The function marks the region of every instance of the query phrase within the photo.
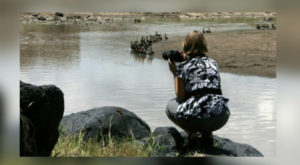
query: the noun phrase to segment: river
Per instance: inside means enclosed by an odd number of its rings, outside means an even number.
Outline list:
[[[154,34],[156,31],[168,34],[169,37],[180,35],[185,35],[188,31],[196,29],[201,30],[201,25],[196,23],[188,24],[180,22],[171,22],[167,23],[129,24],[103,25],[84,27],[73,25],[22,25],[20,31],[20,80],[37,85],[54,84],[63,90],[65,98],[65,115],[101,106],[119,106],[134,112],[148,123],[153,131],[158,126],[175,126],[165,115],[165,108],[168,101],[175,96],[173,80],[166,61],[153,57],[146,56],[140,57],[130,53],[130,41],[137,39],[144,35]],[[275,156],[276,132],[275,94],[276,88],[276,78],[272,78],[226,73],[221,72],[221,83],[224,96],[228,98],[231,115],[228,123],[214,134],[225,137],[237,142],[250,144],[259,150],[266,156]],[[234,24],[210,24],[211,29],[216,32],[220,31],[244,29],[252,29],[247,24],[238,23]]]

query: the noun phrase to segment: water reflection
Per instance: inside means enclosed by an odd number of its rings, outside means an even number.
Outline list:
[[[78,66],[80,59],[79,52],[80,54],[80,37],[77,32],[79,32],[78,27],[74,27],[66,25],[53,26],[43,26],[23,25],[21,28],[21,36],[25,36],[20,38],[20,60],[21,68],[29,68],[35,65],[41,65],[45,66],[49,69],[53,69],[64,68],[74,69]]]
[[[149,64],[151,64],[153,59],[153,55],[149,55],[137,53],[135,51],[131,51],[130,55],[134,58],[135,62],[139,63],[143,63],[143,65],[145,61]]]

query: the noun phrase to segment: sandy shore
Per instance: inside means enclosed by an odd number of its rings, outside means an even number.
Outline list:
[[[275,40],[276,31],[270,30],[266,31],[258,30],[244,30],[240,31],[220,32],[205,34],[208,44],[209,51],[208,55],[214,59],[216,59],[222,72],[230,72],[240,74],[245,74],[262,76],[271,77],[276,77],[276,38]],[[171,49],[181,49],[184,36],[180,36],[176,37],[173,37],[168,40],[157,43],[153,45],[153,49],[156,57],[160,58],[163,51]]]

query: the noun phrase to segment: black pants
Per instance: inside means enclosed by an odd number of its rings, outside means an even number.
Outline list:
[[[209,118],[195,118],[187,119],[179,118],[176,116],[177,108],[179,104],[176,98],[173,99],[169,101],[166,109],[166,113],[169,119],[184,130],[189,134],[194,132],[209,133],[213,131],[217,130],[224,126],[228,120],[230,114],[228,108],[224,108],[220,114],[212,116]]]

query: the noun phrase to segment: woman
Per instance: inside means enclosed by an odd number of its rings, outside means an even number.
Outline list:
[[[208,51],[206,39],[202,33],[198,31],[191,31],[186,37],[183,43],[182,57],[186,60],[176,65],[176,63],[168,59],[170,70],[174,76],[176,98],[169,101],[166,109],[166,113],[170,120],[187,132],[189,135],[190,140],[200,138],[204,145],[213,145],[213,139],[212,132],[224,126],[228,119],[230,114],[227,104],[228,100],[222,96],[220,81],[219,69],[216,61],[210,58],[206,55]]]

